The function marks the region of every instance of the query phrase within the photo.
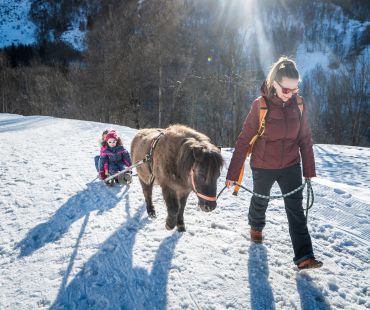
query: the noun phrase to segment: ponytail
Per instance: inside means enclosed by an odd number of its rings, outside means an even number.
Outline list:
[[[299,74],[296,65],[296,63],[292,60],[285,56],[281,56],[279,60],[272,65],[267,77],[266,82],[266,84],[267,96],[271,96],[275,92],[275,88],[273,87],[273,83],[274,81],[281,82],[284,76],[285,77],[292,79],[300,79]]]

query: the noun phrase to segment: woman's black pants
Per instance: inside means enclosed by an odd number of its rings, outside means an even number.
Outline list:
[[[310,257],[314,257],[313,252],[311,239],[307,227],[307,223],[302,204],[303,198],[303,189],[289,196],[284,198],[285,206],[289,227],[289,231],[295,256],[293,260],[296,264]],[[281,169],[268,169],[252,168],[253,178],[253,188],[254,192],[260,194],[270,196],[270,191],[275,181],[277,182],[283,194],[287,193],[299,187],[302,183],[301,167],[299,163],[295,165]],[[266,224],[265,215],[269,200],[253,196],[251,200],[248,217],[249,225],[256,230],[262,231]]]

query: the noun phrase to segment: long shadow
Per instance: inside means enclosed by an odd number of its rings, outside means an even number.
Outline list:
[[[91,212],[97,210],[101,213],[116,206],[122,197],[128,190],[128,186],[120,197],[117,197],[114,191],[116,189],[108,189],[100,182],[91,182],[87,184],[87,188],[78,193],[72,197],[58,209],[56,213],[46,222],[38,225],[29,231],[24,239],[19,242],[15,247],[20,249],[20,257],[31,255],[35,251],[39,249],[48,243],[53,242],[61,238],[68,230],[68,229],[74,222],[87,215]]]
[[[146,216],[142,217],[146,209],[143,205],[132,217],[128,217],[126,223],[109,238],[101,247],[100,251],[90,258],[76,276],[66,288],[62,287],[54,303],[49,309],[167,309],[167,288],[168,276],[171,266],[171,262],[177,242],[182,235],[177,232],[163,240],[158,248],[151,272],[143,268],[133,267],[133,250],[137,232],[149,222]]]
[[[255,244],[251,244],[249,249],[248,270],[248,277],[250,289],[251,299],[251,310],[260,310],[275,309],[275,303],[272,289],[268,279],[269,272],[268,265],[267,252],[265,246]]]
[[[325,297],[322,292],[315,284],[310,276],[307,273],[303,272],[296,275],[296,279],[297,289],[300,296],[301,304],[301,310],[330,310],[331,307],[328,301]]]

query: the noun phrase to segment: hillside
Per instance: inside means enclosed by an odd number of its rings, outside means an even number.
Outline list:
[[[231,195],[230,189],[221,195],[216,210],[206,214],[197,209],[195,195],[191,194],[185,211],[186,233],[165,230],[165,209],[159,188],[155,189],[153,200],[157,207],[158,218],[152,220],[147,217],[139,180],[135,177],[131,186],[108,188],[97,179],[92,157],[98,153],[98,138],[103,129],[111,127],[117,130],[128,148],[136,130],[127,127],[100,123],[38,116],[25,117],[12,114],[0,114],[0,215],[2,223],[0,227],[0,309],[243,309],[370,309],[369,295],[370,209],[370,149],[335,145],[315,145],[318,178],[314,178],[315,204],[307,216],[316,256],[324,262],[323,269],[299,272],[294,269],[286,215],[281,201],[271,201],[267,214],[266,238],[263,245],[251,244],[248,233],[247,216],[250,194],[243,192],[237,197]],[[230,149],[222,149],[226,164],[219,181],[219,190],[223,187],[227,164],[231,156]],[[251,186],[250,170],[244,184]]]
[[[286,44],[278,41],[282,30],[285,35],[289,35],[291,44],[296,47],[294,53],[300,65],[303,75],[319,65],[326,69],[337,69],[340,61],[353,54],[361,54],[368,50],[370,22],[365,13],[370,11],[370,6],[361,0],[355,5],[350,5],[345,1],[325,1],[317,0],[313,2],[302,1],[298,3],[288,1],[284,7],[277,2],[264,0],[259,3],[251,1],[239,8],[253,14],[255,18],[251,19],[246,15],[244,29],[247,42],[257,42],[261,46],[267,43],[260,40],[269,39],[271,46],[268,46],[272,55],[279,54],[279,49],[285,49],[278,44]],[[35,0],[23,0],[7,1],[3,0],[0,4],[0,48],[15,44],[35,44],[37,40],[37,35],[44,31],[52,42],[55,39],[64,41],[77,50],[82,51],[86,50],[87,20],[97,18],[101,13],[98,8],[104,8],[106,4],[101,4],[97,1],[88,4],[83,1],[78,1],[74,4],[68,4],[63,0],[40,3]],[[143,1],[137,1],[138,10],[142,5]],[[259,29],[258,23],[264,24],[264,30]],[[270,59],[268,63],[272,63],[274,59]],[[42,26],[47,28],[41,31]],[[247,50],[247,54],[252,52]]]
[[[283,54],[295,60],[300,74],[299,94],[304,97],[314,138],[318,143],[369,146],[370,70],[370,6],[366,1],[332,0],[296,1],[246,0],[188,0],[118,1],[18,0],[1,2],[0,39],[0,76],[1,112],[25,115],[47,115],[64,118],[124,124],[132,128],[151,127],[162,127],[175,123],[185,124],[207,133],[219,145],[226,146],[234,143],[252,102],[260,93],[260,88],[271,65]]]

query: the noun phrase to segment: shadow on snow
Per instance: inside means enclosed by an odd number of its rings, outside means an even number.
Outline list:
[[[57,297],[50,309],[167,309],[167,289],[168,275],[171,268],[171,262],[177,242],[182,235],[177,232],[163,240],[158,249],[151,271],[133,266],[133,251],[136,235],[150,220],[146,217],[146,207],[142,206],[131,218],[127,199],[126,211],[128,215],[126,223],[111,236],[101,247],[100,251],[93,256],[89,260],[68,286],[63,287],[68,280],[64,278]]]
[[[269,273],[268,264],[267,253],[266,249],[264,245],[259,245],[251,243],[249,250],[248,269],[248,277],[250,289],[251,299],[251,310],[258,310],[275,309],[275,303],[272,288],[270,284],[268,279]]]
[[[331,308],[329,303],[326,299],[322,291],[315,284],[311,277],[307,273],[303,272],[301,273],[297,273],[296,278],[297,289],[300,296],[301,304],[301,310],[330,310]]]
[[[249,249],[248,274],[251,298],[251,310],[257,310],[276,309],[273,291],[268,279],[269,273],[267,251],[264,245],[251,244]],[[326,299],[322,292],[315,284],[311,277],[306,272],[301,272],[296,275],[297,290],[300,296],[301,310],[330,310],[331,308],[329,303]]]
[[[24,239],[17,244],[16,248],[20,249],[20,257],[31,255],[35,251],[39,249],[48,243],[54,242],[58,240],[67,232],[69,227],[76,221],[85,216],[85,221],[83,226],[86,226],[88,215],[92,212],[97,210],[101,213],[116,206],[127,192],[129,188],[127,186],[121,196],[117,197],[113,189],[108,189],[100,182],[91,182],[87,184],[87,188],[72,197],[58,209],[56,213],[46,222],[38,225],[29,231]]]
[[[7,132],[14,131],[23,130],[27,128],[31,128],[33,129],[38,127],[41,126],[47,125],[48,123],[52,118],[47,116],[26,116],[28,117],[18,116],[20,117],[16,117],[8,119],[0,120],[0,132]]]

